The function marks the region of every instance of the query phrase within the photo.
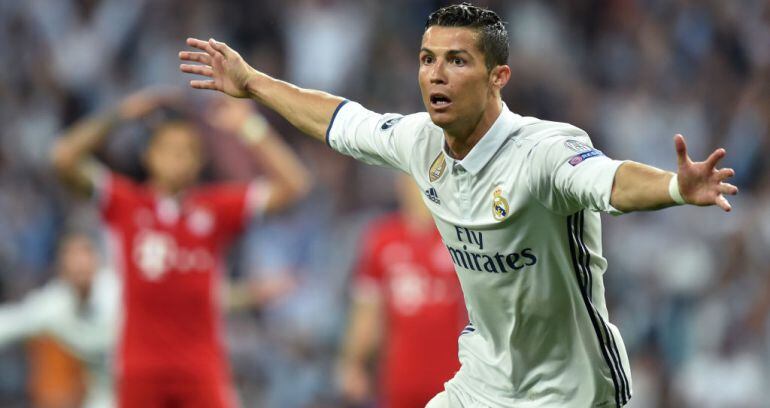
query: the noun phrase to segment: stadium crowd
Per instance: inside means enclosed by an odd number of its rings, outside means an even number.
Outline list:
[[[706,1],[678,0],[491,0],[476,2],[496,10],[509,23],[512,78],[503,97],[513,112],[574,124],[588,131],[596,145],[612,158],[637,160],[669,170],[676,166],[672,137],[677,132],[687,136],[692,157],[701,157],[720,145],[729,151],[724,166],[735,168],[741,193],[733,199],[733,213],[691,207],[605,218],[604,249],[609,265],[605,280],[611,320],[620,328],[629,350],[635,391],[630,407],[760,407],[767,403],[763,392],[770,384],[770,172],[764,159],[770,154],[770,4],[764,0]],[[63,129],[85,115],[103,110],[134,91],[153,85],[185,86],[188,78],[178,73],[177,53],[188,35],[227,41],[258,69],[302,86],[326,90],[357,101],[375,111],[409,113],[422,110],[417,83],[417,51],[426,15],[447,2],[422,0],[366,1],[342,0],[241,1],[168,0],[33,0],[0,2],[0,214],[0,301],[15,301],[53,276],[58,236],[71,228],[98,230],[92,204],[74,200],[58,185],[48,160],[50,146]],[[229,257],[228,276],[245,288],[252,301],[227,315],[228,348],[241,400],[249,407],[332,407],[341,405],[335,371],[349,304],[349,284],[362,232],[372,218],[396,205],[391,172],[360,165],[296,134],[295,130],[270,112],[263,112],[271,124],[291,143],[314,175],[315,189],[291,211],[262,223],[256,222]],[[28,367],[23,346],[0,350],[0,406],[29,406]],[[138,156],[144,144],[140,129],[152,126],[153,117],[120,129],[100,153],[102,160],[121,172],[141,178]],[[212,161],[204,174],[212,180],[245,178],[252,169],[239,150],[207,139]],[[206,110],[199,95],[185,98],[186,110]]]

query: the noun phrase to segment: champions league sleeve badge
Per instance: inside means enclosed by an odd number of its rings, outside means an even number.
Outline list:
[[[495,189],[493,193],[493,215],[495,220],[499,221],[503,220],[509,216],[509,205],[506,199],[502,195],[502,188],[498,186]]]

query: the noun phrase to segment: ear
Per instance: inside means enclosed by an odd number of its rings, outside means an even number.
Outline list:
[[[494,89],[500,90],[505,87],[510,78],[511,74],[511,68],[507,65],[498,65],[491,70],[490,75],[490,84]]]

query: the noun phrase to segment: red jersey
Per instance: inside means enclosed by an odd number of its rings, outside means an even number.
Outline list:
[[[247,184],[218,185],[190,189],[176,199],[162,197],[149,187],[137,184],[121,176],[109,174],[102,193],[102,214],[114,238],[116,263],[122,273],[124,318],[118,353],[118,365],[120,376],[152,378],[194,382],[203,381],[228,382],[228,369],[220,334],[219,284],[223,252],[234,237],[244,228],[257,205]]]
[[[400,216],[394,215],[376,221],[367,233],[355,283],[358,296],[380,295],[383,299],[385,307],[385,336],[382,357],[382,393],[385,405],[396,408],[423,407],[434,395],[443,390],[443,383],[452,378],[459,367],[457,338],[467,319],[460,287],[451,258],[436,228],[419,231],[412,230]]]

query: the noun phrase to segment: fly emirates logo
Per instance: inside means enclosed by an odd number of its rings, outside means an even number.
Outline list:
[[[481,231],[476,231],[458,226],[454,226],[457,239],[462,245],[461,249],[446,245],[449,251],[453,261],[456,266],[475,271],[494,273],[507,273],[513,271],[517,271],[537,263],[537,258],[532,248],[524,248],[516,252],[507,253],[501,254],[498,250],[494,254],[484,253],[484,237]]]

